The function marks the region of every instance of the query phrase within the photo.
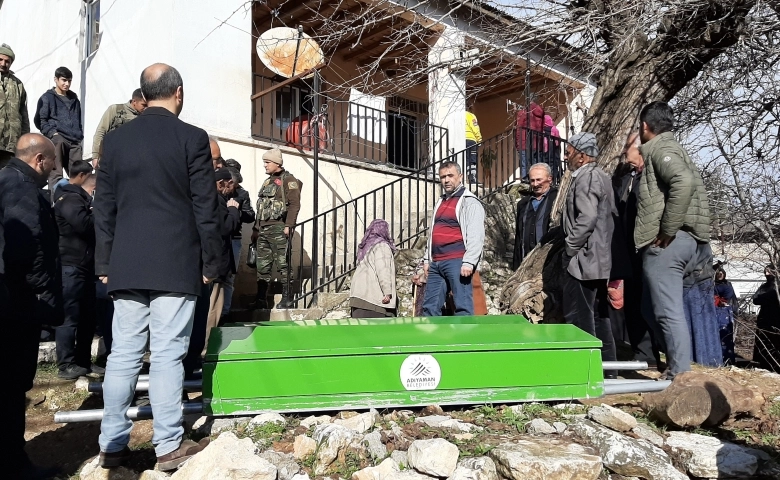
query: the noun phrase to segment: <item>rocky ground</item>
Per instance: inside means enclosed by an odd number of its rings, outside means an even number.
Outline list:
[[[181,479],[340,480],[427,480],[447,478],[460,480],[601,479],[640,478],[654,480],[701,478],[780,478],[780,375],[758,370],[732,368],[700,369],[715,377],[726,377],[757,393],[764,401],[758,411],[739,415],[719,427],[682,429],[659,425],[650,420],[642,407],[642,395],[614,396],[580,402],[474,406],[377,411],[315,413],[311,415],[264,414],[251,417],[212,418],[196,416],[188,419],[187,436],[196,440],[208,435],[213,443],[170,478]],[[28,449],[35,462],[63,467],[63,479],[160,479],[169,477],[153,470],[155,459],[151,441],[151,421],[136,422],[130,445],[134,453],[127,468],[108,472],[96,467],[98,423],[54,425],[53,414],[58,409],[101,408],[101,397],[84,392],[82,385],[57,380],[51,367],[43,366],[32,392],[28,418]],[[639,376],[654,377],[656,372],[639,372]]]

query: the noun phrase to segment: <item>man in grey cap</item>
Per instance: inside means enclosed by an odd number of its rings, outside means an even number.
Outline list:
[[[5,167],[14,155],[17,141],[23,135],[30,132],[30,126],[27,107],[27,94],[23,84],[13,73],[10,68],[15,59],[15,54],[8,44],[1,44],[0,49],[0,168]]]
[[[266,152],[262,157],[266,172],[269,176],[262,186],[258,194],[256,222],[253,227],[252,242],[257,244],[257,296],[251,308],[262,309],[267,308],[267,298],[269,283],[275,280],[283,283],[283,296],[276,308],[289,308],[290,295],[287,280],[289,268],[287,254],[288,240],[293,233],[300,207],[301,182],[283,168],[283,154],[277,147]]]
[[[573,324],[586,332],[599,338],[602,342],[602,361],[616,361],[616,350],[607,309],[607,285],[612,264],[611,253],[611,241],[614,228],[613,215],[617,214],[610,177],[595,163],[599,151],[595,134],[583,132],[570,138],[567,146],[565,158],[573,177],[572,184],[568,190],[563,218],[563,225],[565,237],[565,250],[563,256],[564,279],[563,284],[563,312],[566,323]],[[614,372],[605,372],[606,376],[615,378]]]

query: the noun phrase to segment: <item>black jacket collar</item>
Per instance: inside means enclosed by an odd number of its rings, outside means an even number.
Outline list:
[[[177,118],[176,115],[165,108],[161,107],[148,107],[139,115],[143,116],[148,115],[157,115],[170,117]]]
[[[84,200],[89,201],[91,200],[91,197],[81,186],[68,183],[58,188],[58,192],[61,194],[68,193],[75,193],[81,196]]]
[[[9,163],[8,167],[13,167],[38,186],[38,188],[42,188],[47,185],[47,178],[42,176],[26,163],[21,160],[17,158],[12,158]]]

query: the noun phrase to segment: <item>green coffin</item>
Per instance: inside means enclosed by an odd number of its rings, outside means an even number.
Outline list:
[[[600,397],[604,389],[599,340],[570,325],[532,325],[520,316],[481,316],[475,317],[401,318],[374,320],[357,319],[279,322],[219,327],[211,332],[203,370],[203,396],[205,413],[213,415],[243,414],[270,411],[284,412],[421,406],[432,404],[478,404]]]

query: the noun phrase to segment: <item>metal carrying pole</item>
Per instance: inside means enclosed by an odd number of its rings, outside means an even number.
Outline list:
[[[645,370],[649,368],[647,362],[635,361],[606,361],[602,362],[603,370]]]
[[[609,395],[635,393],[645,393],[662,391],[671,385],[671,380],[662,380],[658,381],[652,380],[639,381],[627,380],[619,380],[615,382],[605,383],[604,390],[604,395]]]
[[[102,420],[104,413],[103,409],[91,410],[65,411],[55,413],[54,420],[55,423],[69,423],[98,421]],[[128,408],[127,415],[132,420],[152,419],[152,407],[148,405],[144,406],[134,407]],[[182,403],[182,413],[185,415],[203,413],[203,403]]]
[[[195,379],[197,380],[185,380],[183,383],[183,389],[190,391],[200,391],[202,388],[202,380]],[[103,393],[103,382],[93,382],[88,385],[88,391],[91,393]],[[135,389],[136,392],[140,392],[149,391],[149,379],[141,380],[140,378]]]

